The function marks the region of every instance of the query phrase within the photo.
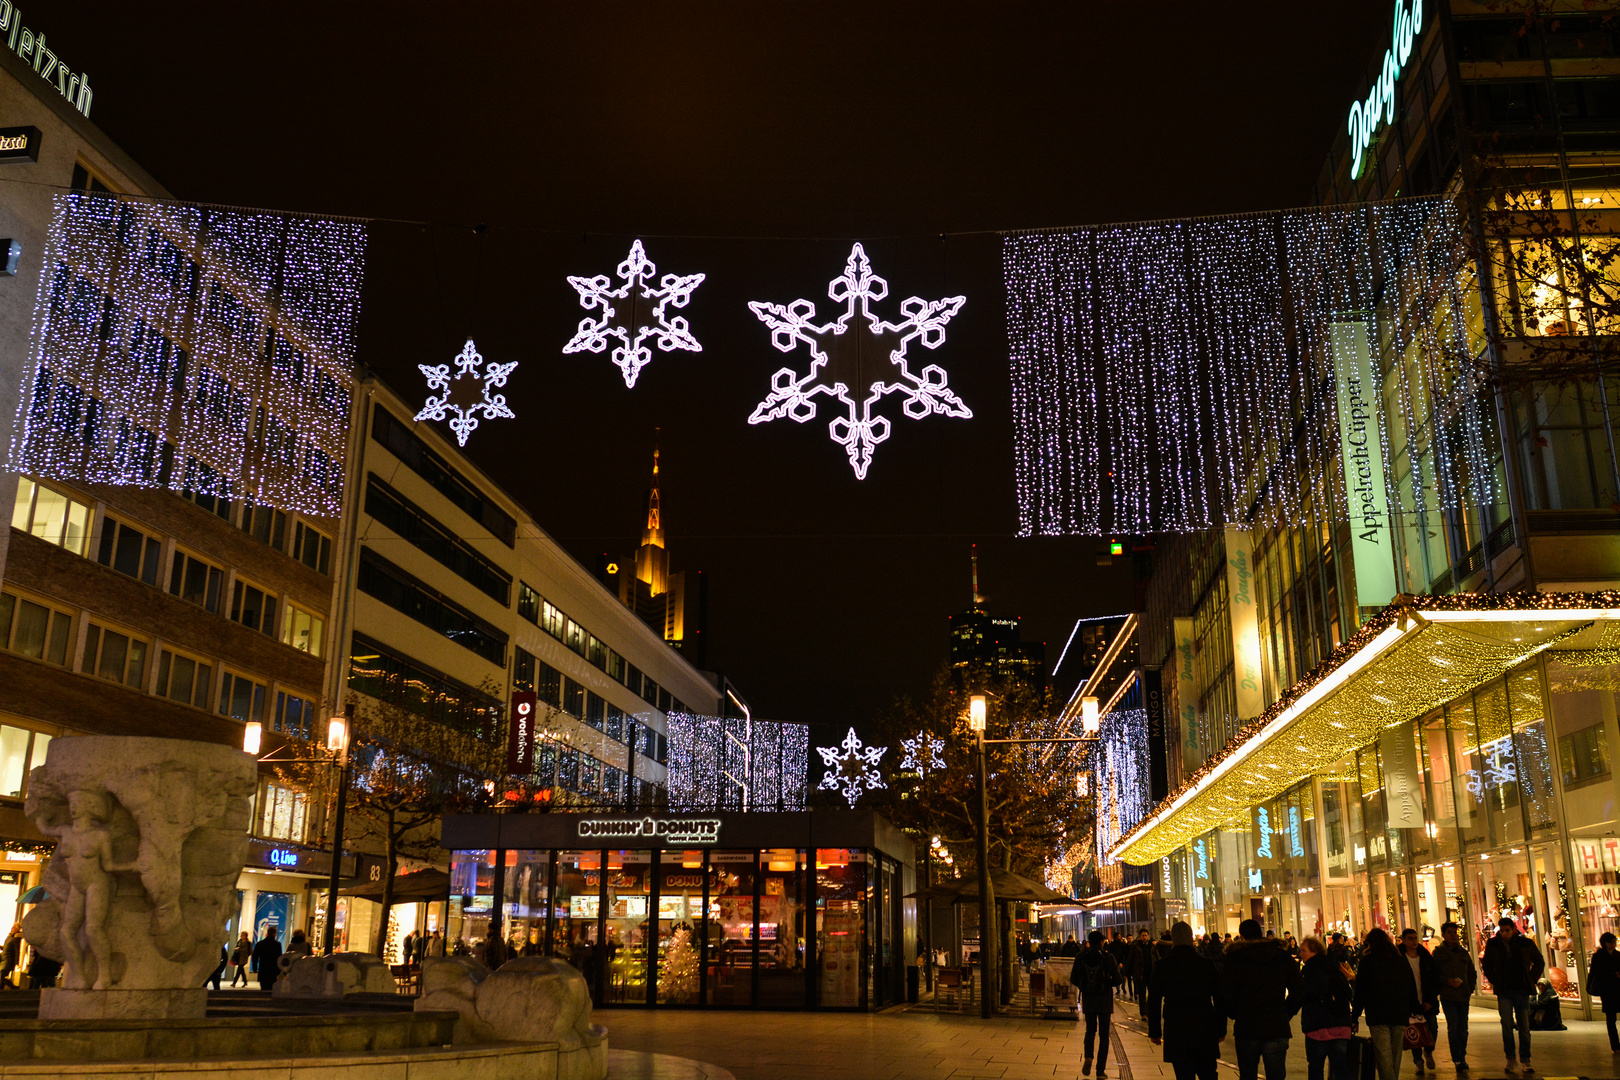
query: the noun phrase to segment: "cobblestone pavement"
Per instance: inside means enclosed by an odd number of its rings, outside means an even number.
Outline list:
[[[927,1005],[873,1014],[651,1010],[599,1010],[596,1018],[609,1028],[612,1049],[673,1056],[716,1066],[742,1080],[1036,1080],[1080,1077],[1084,1024],[1061,1020],[999,1019],[990,1021],[956,1015],[935,1015]],[[1611,1055],[1602,1022],[1567,1020],[1568,1032],[1534,1032],[1534,1058],[1539,1080],[1584,1076],[1593,1080],[1620,1080],[1620,1056]],[[1134,1004],[1120,1002],[1115,1013],[1115,1035],[1108,1062],[1108,1080],[1170,1080],[1174,1073],[1148,1039]],[[1504,1076],[1499,1025],[1494,1011],[1472,1010],[1468,1080],[1490,1080]],[[1299,1036],[1291,1041],[1287,1073],[1296,1080],[1308,1077],[1303,1038]],[[1435,1080],[1455,1080],[1442,1023],[1436,1071],[1424,1075]],[[1222,1044],[1222,1075],[1237,1080],[1231,1039]],[[675,1062],[662,1069],[635,1073],[636,1077],[658,1073],[674,1077]],[[1417,1080],[1409,1058],[1402,1065],[1402,1080]],[[623,1070],[611,1068],[610,1075],[617,1080]]]

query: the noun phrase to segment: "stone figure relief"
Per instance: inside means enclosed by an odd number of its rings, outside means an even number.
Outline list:
[[[70,889],[57,932],[68,970],[82,982],[90,970],[80,939],[87,941],[95,963],[92,990],[105,990],[114,982],[111,947],[107,929],[111,900],[117,886],[114,873],[136,869],[137,862],[120,863],[114,859],[112,839],[108,827],[111,797],[106,791],[79,789],[68,793],[69,820],[65,823],[43,825],[40,830],[59,839],[53,859],[64,859]]]

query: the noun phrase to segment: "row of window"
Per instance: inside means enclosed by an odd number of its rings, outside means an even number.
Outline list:
[[[394,564],[370,551],[362,551],[357,582],[358,589],[500,667],[505,667],[508,635],[473,614]]]
[[[73,614],[6,590],[0,593],[0,646],[11,652],[62,666],[69,666],[73,629]],[[315,729],[316,702],[281,689],[271,699],[268,686],[245,675],[221,670],[216,712],[243,721],[258,721],[286,734],[307,739]],[[139,690],[145,690],[152,643],[137,635],[90,619],[86,628],[84,649],[78,659],[77,671]],[[215,666],[208,661],[161,647],[150,692],[183,704],[208,709]]]
[[[374,409],[372,438],[386,448],[436,490],[509,547],[515,544],[516,520],[482,494],[478,488],[436,454],[404,423],[379,404]]]
[[[499,702],[436,671],[390,650],[356,632],[352,639],[348,681],[350,687],[388,704],[480,738],[497,737],[501,731],[502,710]]]
[[[504,606],[510,603],[511,577],[457,537],[427,513],[373,474],[369,474],[365,508],[369,515]]]
[[[515,652],[513,684],[515,690],[534,692],[539,699],[561,710],[645,757],[661,764],[667,764],[667,742],[664,736],[519,647]]]
[[[534,774],[543,786],[555,787],[578,795],[613,803],[626,800],[632,805],[653,804],[662,786],[638,776],[628,775],[622,770],[600,761],[580,749],[543,743],[537,756]]]
[[[321,655],[324,643],[324,617],[290,604],[285,605],[281,621],[276,620],[277,601],[273,593],[240,579],[235,582],[229,613],[221,610],[225,570],[184,550],[174,550],[167,577],[167,592],[216,614],[227,614],[231,619],[317,657]],[[12,526],[82,556],[89,556],[89,527],[94,510],[86,504],[25,477],[20,478]],[[106,515],[94,559],[101,564],[154,587],[163,587],[161,564],[162,540],[127,523]],[[299,523],[300,544],[312,546],[304,537],[320,537],[312,549],[319,553],[323,544],[329,559],[330,540]]]
[[[544,598],[526,582],[519,582],[517,611],[519,615],[541,628],[616,681],[623,684],[654,708],[667,714],[672,711],[691,712],[684,704],[674,700],[670,692],[662,687],[602,641]]]

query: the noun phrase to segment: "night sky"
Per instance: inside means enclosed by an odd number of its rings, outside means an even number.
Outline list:
[[[36,0],[26,14],[71,67],[91,73],[95,121],[179,198],[380,218],[372,230],[359,356],[413,403],[426,393],[415,365],[447,362],[470,333],[489,360],[521,362],[506,391],[519,419],[486,423],[467,451],[583,562],[632,550],[642,525],[654,427],[662,427],[665,521],[674,569],[705,569],[710,581],[709,660],[741,684],[758,716],[838,726],[863,722],[892,695],[922,688],[946,652],[946,616],[969,603],[969,544],[979,542],[982,590],[995,614],[1019,615],[1054,660],[1074,619],[1133,606],[1129,560],[1097,567],[1095,539],[1018,539],[999,247],[995,231],[1302,205],[1374,55],[1388,45],[1390,4],[1363,0],[1318,4],[1012,2],[488,3],[65,4]],[[826,288],[858,238],[899,299],[965,294],[937,361],[975,418],[908,421],[888,398],[893,431],[862,482],[826,434],[827,410],[807,424],[746,425],[778,367],[807,361],[777,353],[745,301],[811,299],[827,312]],[[565,275],[611,273],[638,235],[661,272],[709,274],[686,313],[704,352],[659,354],[630,391],[605,355],[561,355],[582,313]]]

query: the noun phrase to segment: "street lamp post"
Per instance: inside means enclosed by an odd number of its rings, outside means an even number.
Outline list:
[[[969,698],[969,726],[976,734],[976,756],[979,809],[977,828],[977,846],[981,919],[980,943],[981,971],[981,1017],[988,1019],[994,1015],[994,1003],[990,986],[996,967],[996,940],[992,928],[997,921],[993,911],[994,895],[989,866],[988,789],[987,744],[1046,744],[1095,742],[1100,736],[1100,718],[1097,699],[1089,696],[1082,701],[1082,725],[1085,736],[1036,739],[986,739],[988,697],[981,694]]]
[[[334,715],[329,722],[328,750],[334,753],[339,769],[339,781],[333,827],[333,843],[326,917],[323,933],[323,953],[330,956],[333,952],[338,892],[341,874],[342,845],[349,778],[348,748],[349,744],[349,725],[346,717]]]

